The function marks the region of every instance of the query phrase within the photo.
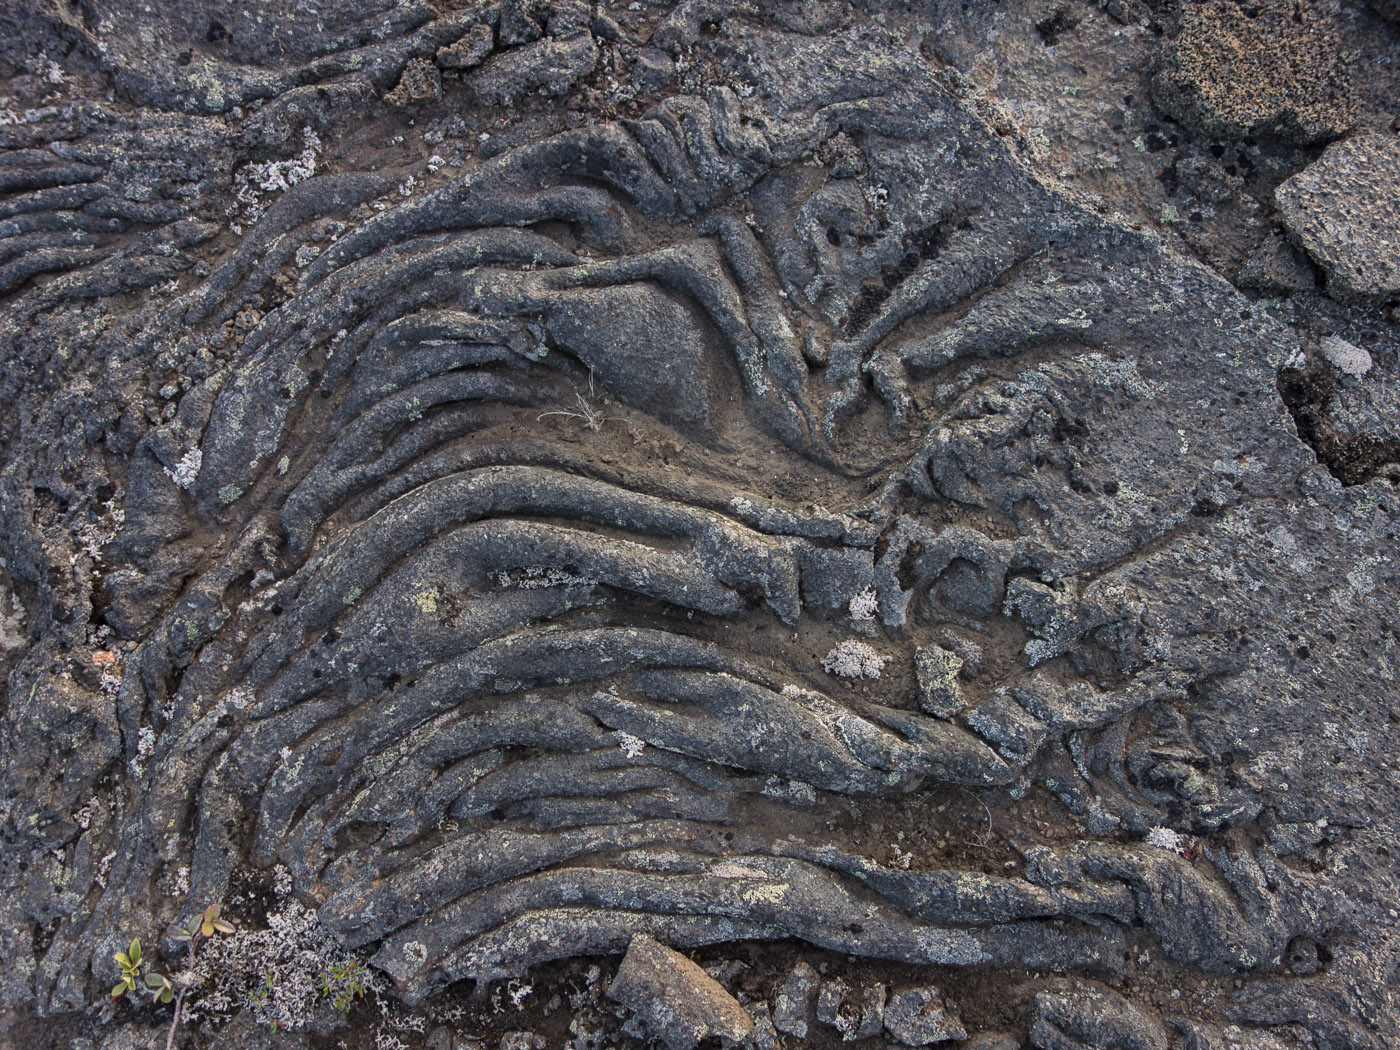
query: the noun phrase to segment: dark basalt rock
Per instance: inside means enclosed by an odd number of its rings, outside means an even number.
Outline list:
[[[581,3],[261,5],[257,16],[194,0],[154,5],[113,2],[5,13],[1,69],[17,102],[0,122],[1,657],[8,675],[0,744],[0,1002],[14,1018],[67,1018],[107,995],[113,951],[215,901],[304,905],[320,931],[367,962],[394,1001],[426,1010],[464,988],[643,946],[751,952],[742,1003],[792,1038],[1015,1039],[1050,1048],[1224,1046],[1232,1036],[1356,1050],[1397,1044],[1389,912],[1397,896],[1394,665],[1399,446],[1390,435],[1397,333],[1374,303],[1328,305],[1326,332],[1245,296],[1178,242],[1049,175],[1053,158],[977,71],[979,14],[949,10],[935,32],[891,7],[697,2],[595,11]],[[1216,106],[1219,68],[1201,37],[1249,15],[1198,11],[1176,24],[1157,97],[1203,134],[1320,140],[1343,129],[1350,66],[1298,54],[1317,92]],[[1007,14],[1025,78],[1110,17],[1089,4]],[[1213,207],[1244,193],[1244,176],[1212,178],[1206,138],[1178,177]],[[1250,258],[1249,286],[1323,302],[1281,265],[1278,245]],[[1112,31],[1145,56],[1152,19],[1121,3]],[[1316,358],[1323,335],[1365,344],[1369,370]],[[1303,162],[1292,153],[1249,174],[1262,200]],[[1336,282],[1344,270],[1292,215],[1282,219]],[[863,678],[829,657],[842,643],[869,648]],[[859,972],[792,968],[793,945]],[[543,1012],[490,1022],[520,1032],[559,1026]]]

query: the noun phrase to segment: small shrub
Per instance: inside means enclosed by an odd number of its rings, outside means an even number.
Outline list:
[[[182,1016],[185,999],[192,982],[187,979],[194,968],[197,947],[201,939],[211,939],[217,934],[228,936],[236,932],[233,924],[221,917],[221,904],[215,903],[206,907],[187,929],[172,923],[166,932],[174,941],[189,944],[186,972],[176,981],[167,975],[147,968],[143,975],[141,970],[146,961],[143,957],[139,939],[133,939],[126,952],[118,952],[113,956],[121,970],[121,978],[110,993],[113,999],[135,992],[142,979],[154,1002],[164,1004],[174,1002],[175,1006],[166,1042],[166,1050],[171,1050]]]
[[[367,968],[361,960],[352,959],[340,964],[333,964],[322,974],[321,985],[322,996],[330,1000],[332,1007],[341,1013],[348,1014],[355,999],[363,998],[370,985],[371,978]]]

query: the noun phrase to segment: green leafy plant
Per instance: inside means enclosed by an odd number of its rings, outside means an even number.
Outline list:
[[[112,998],[116,999],[129,992],[134,993],[142,982],[155,1003],[175,1003],[175,1008],[166,1042],[166,1050],[172,1050],[181,1018],[188,985],[182,982],[179,986],[169,976],[149,969],[142,973],[144,960],[139,939],[133,939],[127,951],[115,953],[114,958],[121,970],[121,978],[111,991]],[[186,928],[172,923],[167,929],[167,935],[179,943],[189,943],[187,969],[193,968],[198,941],[217,935],[232,935],[235,931],[234,924],[221,917],[221,904],[215,903],[205,908]]]
[[[277,1019],[268,1016],[272,1005],[274,986],[273,974],[269,973],[264,976],[261,986],[246,995],[246,1004],[260,1020],[265,1019],[275,1034],[279,1029],[279,1023]]]
[[[344,1015],[349,1013],[356,998],[363,998],[369,986],[369,973],[365,964],[359,960],[352,960],[342,965],[332,965],[322,974],[320,987],[323,997],[330,999],[333,1007]]]
[[[127,951],[115,953],[114,958],[121,970],[121,979],[112,989],[111,995],[114,1000],[128,992],[134,992],[138,987],[142,957],[142,951],[139,939],[132,939]]]

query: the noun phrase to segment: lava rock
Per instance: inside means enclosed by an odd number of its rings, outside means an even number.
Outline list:
[[[962,659],[955,653],[936,645],[915,650],[915,664],[920,693],[920,705],[924,710],[941,718],[951,718],[967,704],[958,677],[963,665]]]
[[[527,93],[539,90],[550,96],[563,96],[574,84],[594,71],[599,55],[597,46],[590,34],[584,33],[567,40],[545,38],[492,56],[484,62],[469,81],[480,102],[488,104],[503,105],[518,100]]]
[[[771,1010],[767,1003],[759,1001],[749,1004],[746,1009],[753,1022],[753,1027],[745,1038],[743,1045],[750,1050],[778,1050],[779,1042],[778,1032],[773,1023]]]
[[[1020,1040],[1014,1036],[1003,1032],[983,1032],[973,1036],[964,1045],[960,1050],[1021,1050],[1022,1044]]]
[[[895,1040],[906,1046],[923,1046],[943,1040],[961,1040],[967,1037],[966,1030],[945,1004],[938,990],[932,987],[921,987],[902,991],[893,996],[886,1005],[884,1013],[884,1027]]]
[[[608,991],[608,996],[633,1011],[649,1033],[672,1050],[691,1050],[703,1038],[720,1036],[737,1041],[745,1038],[753,1027],[753,1021],[734,998],[692,961],[643,933],[633,937],[618,973]]]
[[[1167,1050],[1169,1038],[1159,1022],[1147,1016],[1121,996],[1106,989],[1097,988],[1080,993],[1040,993],[1035,997],[1033,1021],[1030,1032],[1031,1044],[1040,1050]]]
[[[774,999],[773,1012],[773,1024],[778,1031],[802,1039],[806,1038],[820,979],[814,968],[804,961],[799,961],[789,973]]]
[[[433,63],[423,58],[414,58],[407,63],[395,88],[384,99],[392,105],[403,108],[438,99],[442,93],[441,74]]]
[[[1385,298],[1400,294],[1400,137],[1382,134],[1364,134],[1330,145],[1318,160],[1279,186],[1274,195],[1282,221],[1292,236],[1327,273],[1329,295],[1351,299]]]
[[[1293,247],[1282,233],[1275,233],[1265,237],[1254,249],[1241,267],[1236,277],[1236,283],[1240,288],[1265,294],[1294,294],[1309,291],[1316,287],[1315,271],[1306,258]]]
[[[477,24],[468,29],[466,33],[455,42],[438,50],[436,57],[437,65],[444,69],[466,69],[476,67],[489,56],[494,46],[493,34],[489,25]]]
[[[1239,139],[1252,135],[1275,135],[1301,143],[1317,142],[1346,131],[1352,119],[1351,89],[1335,29],[1327,18],[1314,9],[1288,0],[1262,0],[1255,4],[1203,4],[1184,7],[1178,33],[1166,47],[1151,85],[1155,99],[1170,115],[1203,133]]]
[[[670,55],[658,48],[645,48],[638,53],[632,76],[639,85],[656,88],[664,87],[676,77],[676,62]]]
[[[868,1038],[878,1033],[883,1025],[886,990],[884,985],[876,983],[862,987],[858,992],[839,978],[824,983],[817,997],[816,1012],[818,1020],[840,1032],[844,1041]]]

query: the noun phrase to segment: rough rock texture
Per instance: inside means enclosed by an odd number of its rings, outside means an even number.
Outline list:
[[[1030,1038],[1037,1050],[1167,1050],[1169,1045],[1167,1033],[1158,1022],[1144,1015],[1123,998],[1105,989],[1091,989],[1082,992],[1061,994],[1043,993],[1036,996]]]
[[[646,1031],[671,1050],[692,1050],[701,1039],[721,1037],[741,1041],[753,1027],[753,1022],[737,1001],[691,960],[642,934],[632,939],[617,975],[608,991],[608,996],[634,1012]]]
[[[1329,290],[1343,297],[1385,298],[1400,295],[1400,136],[1364,134],[1330,145],[1320,159],[1282,184],[1275,193],[1281,220],[1292,236],[1327,273]]]
[[[1400,0],[1367,0],[1371,7],[1381,16],[1394,21],[1400,21]]]
[[[163,1008],[106,1002],[116,949],[137,935],[172,970],[180,957],[160,931],[217,900],[284,978],[233,950],[191,977],[191,1041],[212,1039],[222,1016],[301,1048],[337,1038],[336,991],[353,1014],[356,1050],[449,1029],[497,1045],[508,1031],[588,1050],[620,1032],[603,993],[623,951],[646,936],[720,965],[746,1006],[770,1003],[775,1030],[823,1047],[904,1016],[884,991],[933,985],[966,1032],[1051,1046],[1213,1047],[1230,1038],[1330,1050],[1395,1046],[1399,808],[1395,541],[1400,531],[1400,353],[1393,302],[1327,294],[1283,264],[1277,187],[1318,159],[1312,143],[1350,126],[1390,128],[1398,29],[1364,6],[1061,4],[627,3],[337,3],[87,0],[0,9],[0,614],[5,696],[0,713],[0,1040],[43,1047],[160,1029]],[[1263,28],[1298,47],[1242,73],[1211,40],[1263,40]],[[827,653],[873,653],[855,676],[827,673]],[[1355,239],[1327,267],[1362,266]],[[1288,70],[1287,104],[1263,89]]]
[[[957,1018],[949,1012],[937,989],[930,987],[919,987],[895,993],[886,1004],[884,1014],[884,1026],[894,1040],[904,1046],[922,1046],[945,1040],[962,1040],[967,1038],[967,1032]]]
[[[806,1038],[820,984],[820,980],[815,970],[807,962],[799,961],[784,979],[774,998],[773,1023],[777,1031],[800,1038]]]
[[[1324,4],[1287,0],[1259,0],[1253,3],[1207,3],[1183,5],[1180,29],[1162,57],[1161,67],[1153,81],[1154,94],[1167,113],[1210,134],[1233,137],[1268,133],[1308,143],[1337,136],[1351,126],[1354,105],[1345,68],[1348,59]]]

